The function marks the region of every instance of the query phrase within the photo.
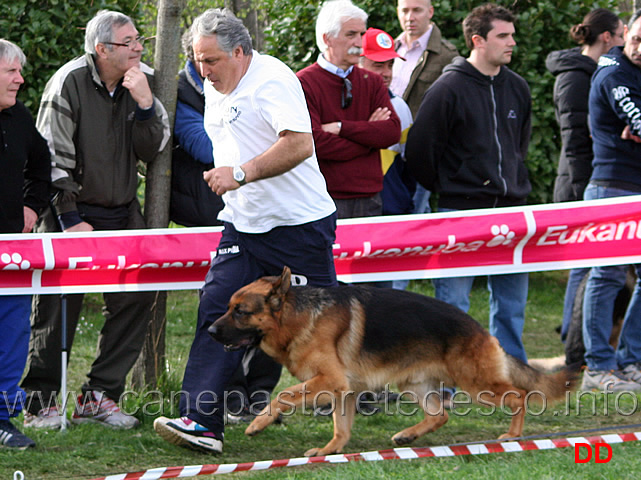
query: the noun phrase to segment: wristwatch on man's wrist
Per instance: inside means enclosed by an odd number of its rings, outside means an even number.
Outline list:
[[[233,167],[233,176],[234,180],[238,182],[241,186],[246,184],[246,176],[240,165],[236,165],[238,166]]]

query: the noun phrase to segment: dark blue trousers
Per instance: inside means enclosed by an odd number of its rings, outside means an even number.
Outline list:
[[[225,223],[216,256],[208,273],[201,292],[196,333],[190,352],[183,380],[183,391],[180,402],[180,415],[188,417],[218,434],[224,432],[224,408],[225,386],[242,360],[245,351],[225,352],[222,345],[212,339],[207,330],[210,325],[226,312],[229,299],[236,290],[263,276],[281,274],[284,266],[288,266],[292,272],[293,283],[325,287],[337,285],[332,249],[335,240],[336,214],[304,225],[279,227],[262,234],[247,234],[236,231],[232,224]]]

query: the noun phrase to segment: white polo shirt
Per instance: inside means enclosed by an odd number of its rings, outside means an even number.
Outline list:
[[[206,103],[204,119],[205,128],[212,141],[216,167],[241,165],[270,148],[279,139],[279,133],[285,130],[311,133],[311,122],[304,94],[298,78],[287,66],[276,58],[253,51],[251,63],[235,90],[226,95],[220,94],[206,79],[204,88]],[[278,176],[249,183],[223,195],[225,207],[219,214],[219,219],[232,223],[238,231],[248,233],[265,233],[276,227],[298,225],[325,218],[336,210],[334,203],[329,195],[315,153],[291,170]]]

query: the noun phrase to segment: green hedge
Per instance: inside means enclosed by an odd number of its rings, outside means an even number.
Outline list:
[[[136,2],[111,0],[74,1],[68,0],[13,0],[3,2],[3,10],[0,19],[0,37],[13,41],[23,49],[27,58],[27,63],[23,71],[25,83],[18,96],[35,116],[44,87],[47,81],[59,67],[71,59],[84,53],[84,27],[98,10],[106,8],[123,12],[136,18]]]
[[[517,15],[516,32],[517,46],[510,67],[526,79],[531,89],[533,102],[532,133],[528,158],[528,163],[533,189],[528,201],[533,204],[551,202],[553,186],[560,146],[558,126],[555,119],[552,93],[554,78],[545,68],[545,58],[549,52],[573,46],[568,34],[570,27],[582,20],[583,16],[593,8],[604,7],[617,11],[617,2],[608,0],[582,3],[570,0],[512,1],[500,1],[495,2],[509,8]],[[314,24],[319,2],[310,0],[267,0],[268,13],[274,21],[266,32],[266,51],[280,58],[293,68],[297,70],[313,62],[319,53],[315,45]],[[479,1],[432,0],[435,10],[433,20],[440,28],[446,38],[453,42],[464,56],[469,55],[462,34],[461,22],[471,9],[485,2]],[[395,1],[357,0],[354,2],[369,13],[368,26],[382,28],[394,36],[401,32],[396,16]]]
[[[617,12],[617,1],[605,0],[584,3],[570,0],[500,1],[495,2],[510,8],[517,16],[516,33],[517,47],[510,67],[528,81],[532,92],[533,104],[533,129],[528,160],[533,191],[529,199],[530,203],[545,203],[551,201],[553,184],[560,145],[552,98],[554,78],[545,68],[545,58],[550,51],[573,46],[568,35],[570,26],[579,22],[588,11],[597,7],[605,7]],[[108,8],[122,11],[133,17],[140,31],[147,35],[155,34],[155,2],[151,0],[128,1],[120,0],[95,0],[87,2],[64,0],[14,0],[6,4],[0,22],[0,36],[16,42],[22,47],[29,59],[24,71],[25,85],[19,96],[35,115],[39,102],[40,96],[47,80],[63,63],[83,53],[84,26],[99,8]],[[320,0],[264,0],[255,2],[268,26],[265,30],[264,51],[281,59],[296,71],[314,62],[318,53],[315,43],[315,22]],[[432,0],[435,10],[434,20],[448,39],[456,44],[462,54],[467,55],[460,22],[471,9],[483,1]],[[381,28],[396,36],[401,32],[396,16],[396,0],[358,0],[354,2],[369,13],[369,26]],[[223,0],[189,0],[182,16],[184,24],[189,25],[195,16],[206,8],[223,5]],[[145,61],[151,62],[151,51],[145,57]]]

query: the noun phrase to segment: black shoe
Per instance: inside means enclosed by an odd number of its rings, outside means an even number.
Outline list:
[[[357,413],[366,416],[370,416],[378,413],[382,410],[380,408],[375,406],[374,403],[377,403],[377,395],[371,392],[366,392],[368,393],[360,394],[357,400]]]
[[[381,408],[372,405],[368,403],[361,403],[357,405],[357,412],[362,415],[367,416],[375,415],[376,414],[380,412],[381,412]]]
[[[0,420],[0,446],[15,448],[22,450],[32,447],[35,447],[35,442],[21,432],[8,420]]]
[[[331,404],[321,405],[323,406],[318,406],[314,409],[313,414],[315,416],[333,416],[334,406],[330,403]]]
[[[232,424],[249,423],[256,417],[251,413],[247,407],[235,410],[233,409],[228,409],[225,414],[225,424]]]
[[[376,399],[379,404],[382,403],[393,403],[398,401],[400,397],[400,394],[398,393],[387,390],[378,393]]]

